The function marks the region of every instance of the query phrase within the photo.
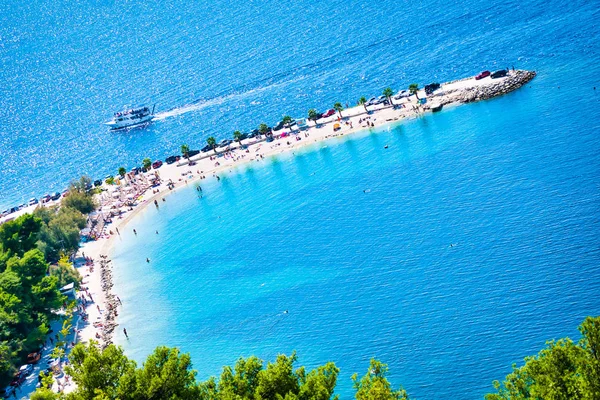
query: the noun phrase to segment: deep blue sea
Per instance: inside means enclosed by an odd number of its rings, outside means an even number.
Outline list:
[[[337,101],[354,104],[360,96],[378,95],[385,86],[401,89],[413,82],[447,81],[510,65],[539,72],[532,84],[501,98],[456,108],[398,125],[340,138],[226,173],[220,181],[202,181],[203,199],[192,185],[169,196],[159,209],[149,208],[136,217],[123,235],[114,252],[116,292],[124,302],[120,323],[129,331],[130,340],[116,339],[139,362],[160,343],[190,352],[201,380],[220,373],[221,366],[253,354],[267,360],[296,349],[301,364],[311,367],[333,360],[341,369],[337,393],[352,398],[351,373],[365,374],[371,356],[390,365],[390,381],[419,399],[479,399],[523,357],[537,352],[547,339],[579,335],[576,328],[586,315],[600,315],[600,18],[598,1],[327,2],[291,1],[90,1],[11,0],[0,3],[0,208],[64,188],[70,180],[84,173],[97,177],[139,164],[142,158],[177,154],[183,142],[199,149],[207,136],[229,137],[235,129],[250,130],[262,122],[274,123],[284,114],[303,117],[311,106],[323,110]],[[156,104],[163,120],[140,132],[110,134],[102,124],[125,105]]]

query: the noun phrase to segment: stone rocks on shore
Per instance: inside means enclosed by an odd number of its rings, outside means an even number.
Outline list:
[[[463,103],[468,103],[488,99],[508,93],[517,89],[524,85],[533,79],[536,75],[536,71],[530,71],[518,70],[510,72],[506,78],[499,80],[497,84],[482,86],[477,86],[466,89],[460,93],[457,100]]]

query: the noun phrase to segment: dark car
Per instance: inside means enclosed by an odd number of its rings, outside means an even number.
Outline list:
[[[98,187],[102,185],[102,181],[100,180],[95,180],[94,182],[94,186]]]
[[[135,167],[133,168],[132,168],[130,172],[134,173],[134,175],[138,175],[142,170],[142,168],[140,167]]]
[[[249,138],[253,138],[258,137],[261,135],[259,131],[257,130],[259,129],[254,129],[248,136]]]
[[[208,145],[205,146],[199,151],[203,152],[207,152],[211,150],[212,150],[212,146]]]
[[[424,88],[425,92],[427,95],[431,95],[435,90],[439,89],[441,85],[438,83],[433,83],[426,85]]]
[[[323,112],[322,118],[326,118],[331,116],[335,114],[337,112],[333,109],[331,109],[327,110],[324,114]]]
[[[40,198],[40,202],[42,203],[46,203],[52,200],[52,196],[49,194],[47,194]]]
[[[170,156],[165,159],[165,161],[168,165],[169,163],[169,165],[174,163],[179,160],[179,157],[177,156]]]
[[[198,155],[200,152],[200,150],[190,150],[188,153],[189,157],[192,157]]]
[[[499,78],[504,77],[508,74],[508,70],[504,70],[504,69],[502,70],[498,70],[491,74],[491,78],[494,79],[495,79]]]
[[[152,167],[153,169],[157,169],[161,167],[163,163],[161,163],[163,162],[159,160],[152,163]]]
[[[218,145],[218,147],[226,147],[230,145],[233,141],[229,139],[223,139]]]
[[[389,102],[386,96],[379,96],[381,97],[377,98],[373,104],[376,105],[381,104],[388,105],[389,103]]]
[[[487,70],[482,72],[475,77],[476,80],[479,80],[487,77],[491,75],[491,72]]]
[[[280,121],[278,124],[273,127],[273,131],[278,131],[284,128],[284,124],[285,125],[283,121]]]

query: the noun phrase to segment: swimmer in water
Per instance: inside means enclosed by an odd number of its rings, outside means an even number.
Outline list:
[[[148,259],[147,257],[146,262],[149,263],[150,261],[149,257]]]

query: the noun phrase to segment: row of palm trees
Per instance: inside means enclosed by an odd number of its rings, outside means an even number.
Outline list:
[[[312,108],[308,110],[308,119],[315,123],[322,116],[316,109]],[[258,128],[258,131],[261,135],[266,136],[273,133],[266,123],[261,123]],[[382,95],[386,97],[389,103],[393,105],[392,97],[395,93],[389,86],[383,90]],[[209,136],[206,141],[209,147],[216,152],[217,144],[217,139],[213,136]],[[242,132],[238,130],[233,132],[233,139],[241,145],[244,136]],[[415,83],[409,85],[409,93],[418,99],[417,93],[419,89],[419,85]],[[181,154],[189,161],[190,155],[189,157],[190,148],[186,143],[181,146]],[[344,109],[341,102],[337,102],[333,105],[333,109],[338,113],[340,118],[342,118],[342,112]],[[286,115],[281,119],[281,124],[288,127],[292,123],[293,119],[290,115]],[[362,105],[368,113],[367,104],[366,106],[367,100],[364,96],[358,100],[358,104]],[[151,165],[150,158],[145,158],[143,164],[145,169],[149,169]],[[124,177],[125,172],[123,167],[124,174],[122,174]],[[121,168],[118,173],[121,174]]]

